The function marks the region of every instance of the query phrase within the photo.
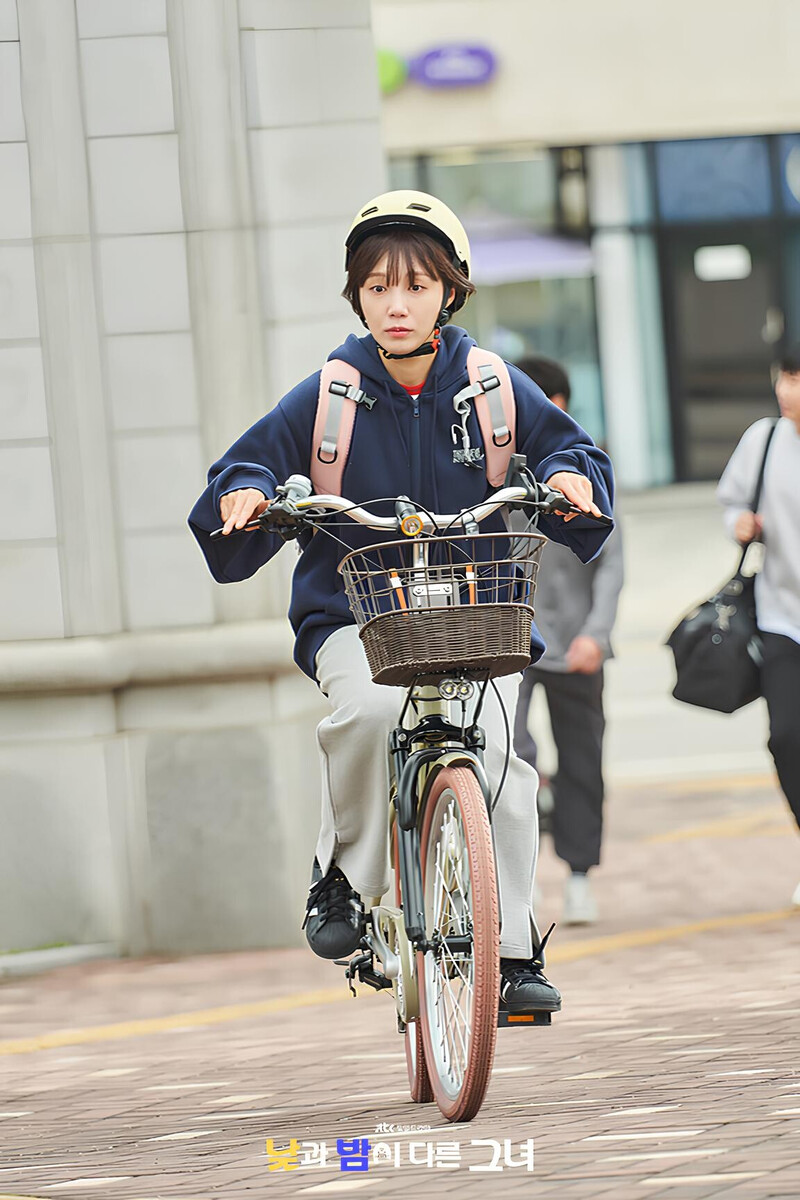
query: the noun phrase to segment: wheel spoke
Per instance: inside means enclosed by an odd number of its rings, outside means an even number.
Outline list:
[[[471,895],[464,881],[464,832],[453,796],[442,818],[435,851],[435,888],[433,898],[433,930],[443,938],[468,934],[464,913],[469,911]],[[463,959],[459,961],[444,943],[436,968],[436,1009],[439,1015],[439,1044],[443,1061],[453,1082],[459,1087],[464,1076],[468,1059],[473,982],[463,970]]]
[[[496,931],[498,923],[495,866],[485,802],[479,783],[470,768],[445,767],[431,790],[422,830],[425,930],[430,948],[418,957],[422,989],[421,1028],[430,1075],[439,1108],[451,1120],[471,1119],[479,1108],[488,1082],[495,1045],[497,988]],[[477,897],[472,887],[479,870],[482,885]],[[448,943],[463,938],[458,948]]]
[[[461,1048],[463,1061],[459,1075],[459,1080],[463,1078],[468,1054],[468,1042],[467,1033],[469,1029],[469,1022],[465,1018],[459,1002],[461,991],[457,997],[450,996],[449,1008],[450,1012],[444,1023],[444,1034],[449,1034],[451,1026],[459,1040]]]
[[[468,1053],[468,1048],[466,1040],[456,1020],[457,1009],[451,1005],[449,1016],[446,1016],[443,1026],[443,1039],[447,1038],[447,1048],[449,1052],[446,1056],[450,1066],[449,1074],[454,1083],[460,1085],[465,1072]],[[459,1039],[462,1057],[458,1059],[456,1052],[458,1048],[453,1045],[453,1039],[449,1037],[451,1026]]]

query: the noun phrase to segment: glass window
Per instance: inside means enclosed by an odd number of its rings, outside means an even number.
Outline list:
[[[518,150],[505,149],[481,151],[458,150],[433,156],[426,161],[428,190],[451,206],[468,225],[495,218],[511,218],[539,228],[552,228],[555,220],[556,200],[556,185],[554,165],[550,154],[544,150],[522,148]]]
[[[785,245],[785,276],[787,283],[787,305],[785,329],[785,339],[788,346],[800,342],[800,228],[794,228],[787,235]]]
[[[557,360],[567,369],[572,385],[571,414],[595,440],[602,442],[605,434],[602,398],[595,331],[593,281],[590,277],[566,279],[549,279],[481,287],[465,308],[457,314],[456,321],[467,329],[481,346],[493,350],[512,363],[525,355],[542,355]]]
[[[789,212],[796,214],[800,213],[800,134],[781,136],[779,140],[779,152],[781,171],[781,188],[784,207]]]
[[[658,143],[656,147],[656,167],[658,195],[662,219],[671,222],[766,216],[772,211],[772,199],[768,149],[766,138],[747,137]]]
[[[419,175],[419,164],[417,158],[410,156],[397,156],[390,159],[388,165],[388,190],[400,190],[405,189],[420,190]]]

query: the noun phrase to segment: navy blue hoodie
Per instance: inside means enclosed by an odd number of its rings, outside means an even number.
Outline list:
[[[343,495],[384,515],[393,515],[393,503],[375,503],[404,494],[430,511],[453,513],[482,501],[491,491],[484,468],[453,463],[452,425],[458,422],[451,398],[469,382],[465,358],[474,342],[463,329],[451,326],[443,329],[443,341],[416,402],[386,371],[372,336],[351,337],[328,357],[347,360],[360,371],[364,391],[377,400],[371,410],[358,406],[342,488]],[[220,500],[225,493],[252,486],[270,498],[291,473],[309,476],[320,376],[318,371],[294,387],[275,408],[253,426],[210,468],[207,487],[188,518],[214,578],[221,583],[240,581],[253,575],[283,544],[278,536],[257,532],[210,541],[209,533],[221,525]],[[526,375],[510,365],[517,412],[516,451],[526,455],[528,466],[541,482],[559,471],[578,472],[590,478],[598,508],[610,515],[613,501],[613,477],[609,459],[571,417],[552,404]],[[299,541],[303,551],[294,572],[289,617],[296,636],[295,661],[307,675],[315,679],[315,654],[335,629],[353,623],[337,566],[346,549],[325,534],[304,533]],[[584,563],[590,561],[599,551],[609,531],[581,516],[566,523],[559,517],[542,518],[539,531],[572,549]],[[336,516],[335,533],[352,548],[380,541],[381,535]],[[467,421],[472,446],[484,445],[474,408]],[[503,530],[502,516],[498,514],[481,525],[485,532]],[[534,628],[532,661],[539,659],[545,646]]]

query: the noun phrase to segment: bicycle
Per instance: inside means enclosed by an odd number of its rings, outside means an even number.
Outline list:
[[[491,819],[505,779],[512,746],[508,720],[505,769],[493,796],[483,765],[484,733],[478,722],[488,687],[496,677],[521,671],[530,661],[532,601],[544,536],[529,530],[480,533],[479,524],[505,507],[516,506],[537,513],[579,514],[580,510],[532,478],[521,455],[513,456],[504,487],[482,503],[456,514],[432,514],[405,497],[394,499],[394,517],[383,517],[336,495],[314,495],[308,478],[290,476],[264,513],[250,521],[240,532],[262,529],[292,540],[305,529],[331,534],[330,514],[341,514],[371,530],[403,536],[348,551],[338,566],[375,682],[408,689],[398,723],[389,739],[390,781],[390,859],[393,869],[393,905],[381,903],[382,897],[363,897],[369,914],[359,954],[338,961],[355,996],[354,980],[394,994],[398,1029],[404,1036],[411,1101],[435,1102],[449,1121],[470,1121],[480,1109],[490,1079],[498,1027],[550,1025],[550,1012],[508,1013],[499,1000],[499,947],[501,923]]]

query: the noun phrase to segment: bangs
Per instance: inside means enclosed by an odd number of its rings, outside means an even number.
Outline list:
[[[413,285],[418,275],[423,274],[434,280],[444,283],[446,274],[453,274],[444,249],[430,238],[411,230],[403,230],[374,235],[364,240],[354,253],[350,273],[351,280],[356,288],[362,287],[378,265],[386,258],[386,281],[389,286],[396,286],[407,278]]]
[[[373,241],[384,240],[389,244],[385,247],[375,247],[372,266],[365,277],[368,278],[385,254],[386,258],[386,281],[389,286],[395,286],[408,279],[410,284],[417,283],[417,275],[424,275],[434,280],[444,282],[435,260],[432,243],[427,239],[415,239],[415,245],[408,239],[387,238],[383,239],[374,238]]]

